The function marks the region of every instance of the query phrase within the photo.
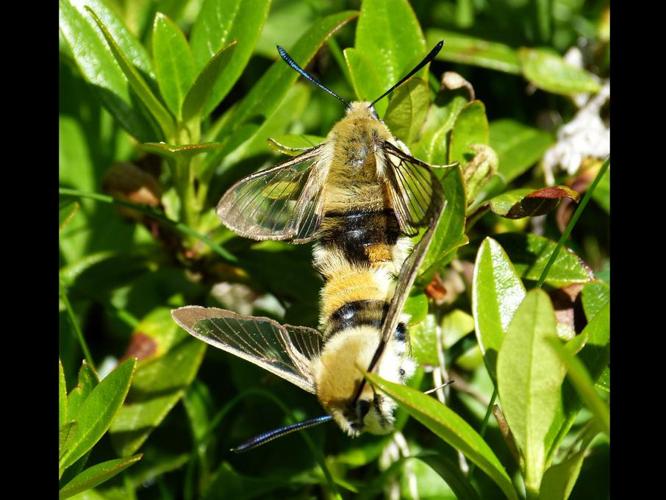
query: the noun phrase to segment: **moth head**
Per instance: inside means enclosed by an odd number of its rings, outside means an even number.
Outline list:
[[[392,399],[376,390],[372,385],[365,383],[359,395],[357,393],[364,380],[364,374],[370,364],[379,344],[379,330],[371,326],[358,326],[335,333],[327,342],[326,346],[320,357],[313,362],[313,371],[318,398],[325,409],[334,419],[341,429],[351,436],[357,436],[364,431],[374,434],[385,434],[391,431],[393,427],[396,404]],[[390,348],[385,351],[376,368],[376,372],[383,378],[395,382],[402,382],[405,371],[405,361],[398,350]]]
[[[379,118],[373,104],[369,102],[365,101],[354,101],[349,104],[346,109],[346,116],[358,119],[371,119],[378,120]]]

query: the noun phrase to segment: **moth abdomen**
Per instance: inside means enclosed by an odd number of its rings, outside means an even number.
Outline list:
[[[377,300],[359,300],[346,303],[331,314],[328,319],[326,329],[324,333],[326,340],[338,333],[350,328],[363,325],[367,326],[371,326],[379,330],[384,316],[388,310],[389,304],[387,301]]]

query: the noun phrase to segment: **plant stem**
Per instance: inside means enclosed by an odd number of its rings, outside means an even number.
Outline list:
[[[74,330],[81,348],[88,364],[97,377],[97,371],[91,355],[84,337],[77,321],[70,303],[64,286],[61,279],[60,281],[60,297],[64,304],[71,324]]]
[[[583,212],[597,185],[598,184],[608,168],[610,163],[610,158],[608,157],[602,165],[593,182],[589,187],[571,219],[567,225],[549,259],[536,285],[537,288],[542,287],[550,269],[554,263],[561,249]]]
[[[137,204],[118,199],[111,196],[97,193],[91,193],[65,188],[59,188],[59,195],[65,195],[91,199],[102,202],[131,208],[143,213],[148,216],[161,221],[182,233],[200,240],[226,260],[232,263],[236,263],[237,259],[230,253],[206,236],[198,232],[181,222],[175,222],[151,207],[145,205]]]

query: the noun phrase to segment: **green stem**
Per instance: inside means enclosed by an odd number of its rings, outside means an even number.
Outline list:
[[[75,316],[69,300],[62,280],[60,280],[60,297],[64,304],[70,321],[77,337],[79,343],[87,362],[92,370],[97,376],[97,371],[86,342]]]
[[[537,288],[542,287],[550,269],[554,263],[560,251],[583,212],[595,189],[608,168],[610,163],[610,158],[607,158],[605,162],[602,165],[593,182],[586,192],[582,200],[561,236],[546,265],[536,285]]]
[[[141,212],[150,217],[158,220],[174,228],[185,235],[201,240],[203,242],[227,261],[235,264],[238,260],[231,254],[204,234],[198,232],[183,223],[174,221],[164,215],[153,208],[145,205],[137,204],[118,199],[111,196],[97,193],[91,193],[65,188],[59,188],[59,194],[62,195],[92,199],[97,201],[127,207]]]
[[[484,437],[489,421],[492,410],[498,395],[497,389],[498,388],[494,387],[493,392],[484,417],[479,433],[482,438]],[[473,473],[476,467],[474,463],[472,463],[469,469],[468,475],[468,479],[471,481]]]

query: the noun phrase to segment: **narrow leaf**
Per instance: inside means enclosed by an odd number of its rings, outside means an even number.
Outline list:
[[[558,410],[561,399],[560,389],[565,375],[565,367],[550,347],[549,339],[557,339],[555,314],[548,295],[540,289],[534,289],[527,293],[512,319],[498,355],[497,364],[497,374],[498,390],[503,412],[520,451],[524,459],[525,483],[528,491],[537,492],[544,472],[546,460],[546,437]]]
[[[66,382],[65,378],[64,371],[61,360],[59,358],[59,408],[58,406],[59,414],[59,426],[62,427],[67,420],[67,391]]]
[[[59,496],[61,500],[72,496],[78,493],[91,489],[118,474],[142,458],[142,454],[138,454],[130,457],[110,460],[95,465],[84,470],[60,489]]]
[[[60,460],[60,468],[64,469],[71,465],[93,447],[108,429],[114,416],[124,400],[130,385],[135,366],[135,359],[130,359],[120,365],[93,389],[82,405],[78,413],[78,424],[75,436],[72,439],[71,447]]]
[[[62,231],[65,226],[72,220],[78,211],[79,207],[80,207],[79,203],[72,200],[68,200],[60,202],[59,209],[59,230]]]
[[[510,479],[501,463],[492,450],[479,434],[464,420],[449,408],[435,399],[407,386],[387,381],[374,374],[366,374],[367,378],[375,385],[399,403],[413,417],[450,445],[462,452],[465,456],[487,474],[501,489],[508,498],[513,499],[518,498]]]
[[[440,40],[445,40],[445,45],[442,51],[437,55],[437,59],[487,68],[514,74],[520,74],[521,66],[517,51],[511,47],[501,43],[489,41],[450,31],[435,29],[429,29],[426,34],[430,46]]]
[[[492,212],[503,217],[514,219],[537,216],[546,214],[555,209],[562,199],[567,198],[576,201],[579,199],[579,193],[566,186],[553,186],[534,190],[527,188],[523,188],[509,191],[491,199],[489,203]]]
[[[181,116],[181,106],[187,92],[192,84],[195,74],[192,54],[184,35],[177,25],[162,13],[158,12],[153,22],[152,49],[158,84],[164,101],[178,120]]]
[[[496,368],[497,356],[511,321],[518,307],[525,297],[525,289],[509,258],[499,243],[491,238],[486,238],[479,248],[475,263],[472,288],[472,308],[477,339],[486,361],[487,366],[492,377],[496,378]]]
[[[546,91],[566,95],[573,95],[579,93],[598,92],[601,87],[596,77],[585,70],[572,65],[567,62],[558,54],[551,50],[523,48],[518,51],[525,77],[537,87]]]
[[[92,9],[86,8],[103,34],[118,64],[129,82],[130,85],[146,108],[156,120],[160,127],[165,138],[169,139],[173,136],[174,130],[174,124],[171,116],[161,103],[155,96],[145,80],[120,48],[109,31]]]
[[[432,455],[423,453],[415,457],[428,465],[444,480],[454,493],[459,500],[477,500],[480,498],[478,494],[474,489],[467,478],[460,470],[460,466],[449,458],[442,455]]]
[[[473,156],[473,152],[469,147],[474,144],[488,144],[489,140],[489,129],[484,105],[481,101],[475,100],[465,105],[458,115],[451,134],[451,139],[449,153],[449,163],[455,162],[459,162],[464,165]]]
[[[567,457],[557,464],[550,467],[544,474],[539,495],[539,500],[566,500],[570,495],[578,478],[583,462],[592,439],[585,443],[579,451]]]
[[[230,60],[216,76],[211,85],[211,89],[201,115],[206,117],[226,96],[241,75],[251,56],[267,18],[271,2],[270,0],[205,0],[202,5],[192,30],[191,42],[196,68],[200,71],[219,50],[234,40],[238,40],[238,45],[230,56]]]
[[[88,397],[93,389],[98,384],[98,380],[97,376],[84,359],[78,374],[78,379],[77,386],[69,392],[67,404],[68,406],[67,414],[69,419],[74,420],[78,419],[79,411],[83,403]]]

